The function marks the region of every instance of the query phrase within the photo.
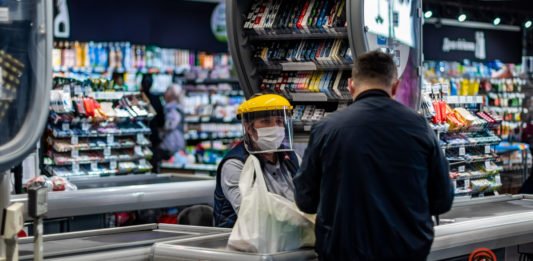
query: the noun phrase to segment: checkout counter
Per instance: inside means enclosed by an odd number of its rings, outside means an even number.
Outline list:
[[[78,186],[79,191],[59,192],[52,192],[48,194],[48,208],[47,219],[70,217],[149,209],[165,208],[201,204],[213,204],[213,192],[215,188],[215,180],[208,177],[172,174],[162,174],[160,175],[150,175],[106,177],[91,179],[79,179],[72,182]],[[27,195],[16,195],[11,197],[11,203],[21,202],[27,204]],[[30,219],[25,212],[26,220]]]
[[[45,256],[49,260],[143,260],[165,261],[176,260],[225,260],[230,261],[280,260],[316,260],[316,255],[312,249],[268,254],[258,254],[244,253],[227,250],[226,246],[230,230],[214,228],[202,228],[174,225],[149,225],[108,229],[45,236]],[[458,199],[449,213],[440,217],[441,223],[435,229],[435,239],[428,260],[468,260],[468,255],[477,248],[487,248],[493,250],[498,256],[498,260],[519,260],[518,250],[525,252],[533,241],[533,195],[503,195],[492,197],[462,200]],[[21,240],[21,255],[24,260],[31,257],[31,238]]]

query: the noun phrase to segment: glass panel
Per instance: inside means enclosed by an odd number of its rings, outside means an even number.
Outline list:
[[[4,145],[16,136],[24,122],[28,114],[35,90],[36,78],[36,70],[35,66],[38,52],[36,45],[38,28],[35,20],[37,15],[36,5],[37,7],[37,0],[0,0],[0,146]],[[40,80],[44,83],[44,78]]]

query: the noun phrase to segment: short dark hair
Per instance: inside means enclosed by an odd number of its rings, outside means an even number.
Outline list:
[[[396,65],[392,56],[381,51],[375,50],[364,54],[357,58],[352,73],[352,81],[365,81],[373,83],[380,84],[386,86],[391,86],[397,77],[397,69]]]

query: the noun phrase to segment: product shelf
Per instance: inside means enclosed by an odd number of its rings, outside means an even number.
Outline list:
[[[101,163],[119,162],[123,162],[136,161],[146,159],[145,155],[141,156],[127,157],[114,156],[110,156],[102,159],[93,159],[91,160],[87,159],[83,159],[71,160],[63,162],[57,162],[57,161],[53,159],[53,164],[50,165],[57,166],[68,166],[73,164],[84,165],[82,164]]]
[[[315,71],[319,70],[324,71],[329,71],[334,70],[332,71],[345,70],[350,70],[353,68],[353,64],[317,64],[313,62],[282,62],[282,63],[270,65],[258,65],[259,70],[266,71]]]
[[[267,34],[258,34],[253,30],[245,30],[245,33],[250,41],[270,41],[293,40],[299,40],[306,39],[304,40],[323,39],[327,39],[348,38],[347,28],[343,27],[336,27],[338,28],[333,28],[328,31],[299,32],[295,31],[279,30],[269,30]]]

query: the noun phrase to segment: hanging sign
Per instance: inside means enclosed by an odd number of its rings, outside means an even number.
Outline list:
[[[521,31],[499,30],[495,28],[488,29],[483,26],[479,25],[480,28],[472,27],[478,23],[468,27],[457,26],[442,22],[445,24],[425,23],[423,29],[424,41],[423,48],[425,60],[444,61],[456,61],[460,62],[466,59],[474,61],[489,61],[500,60],[505,63],[520,63],[522,51]]]

